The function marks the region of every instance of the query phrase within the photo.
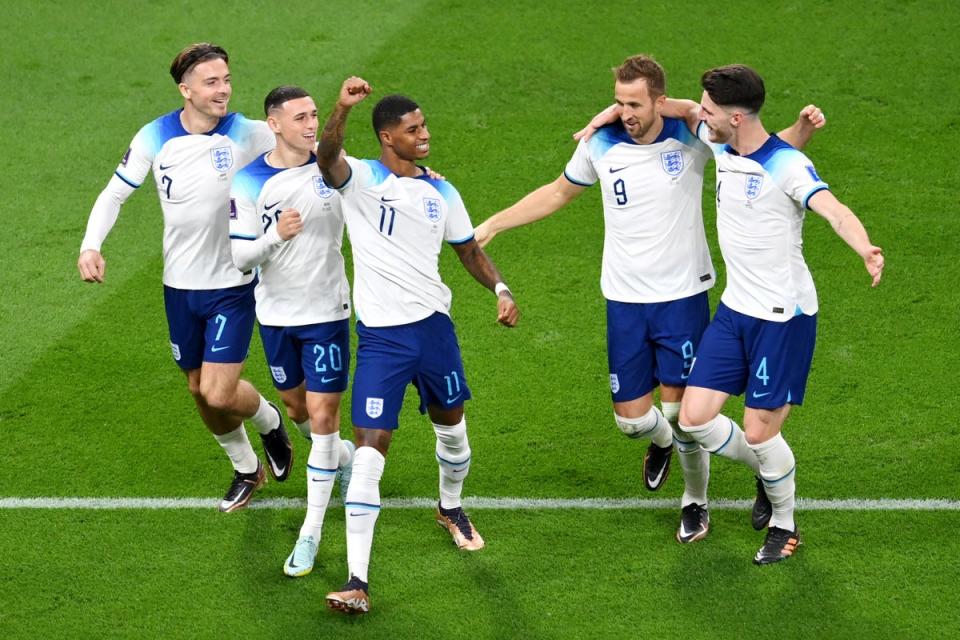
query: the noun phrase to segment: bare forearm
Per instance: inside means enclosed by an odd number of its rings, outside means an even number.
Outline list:
[[[867,231],[857,216],[848,208],[844,207],[845,211],[832,224],[834,231],[856,252],[862,257],[868,255],[869,251],[872,246]]]
[[[496,233],[538,221],[556,212],[570,202],[575,196],[564,192],[557,188],[555,183],[549,183],[532,192],[510,207],[494,215],[487,221],[492,231]],[[566,180],[562,176],[560,180]]]
[[[324,126],[319,143],[317,153],[317,162],[321,169],[328,169],[334,166],[339,158],[343,147],[346,123],[351,107],[346,107],[337,102],[333,111]]]
[[[464,245],[456,247],[460,261],[473,278],[489,290],[494,291],[497,283],[502,281],[502,277],[493,262],[474,240]]]

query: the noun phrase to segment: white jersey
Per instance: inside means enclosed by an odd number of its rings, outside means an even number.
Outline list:
[[[419,321],[437,312],[449,315],[452,296],[450,290],[441,280],[438,267],[439,254],[444,240],[455,245],[473,239],[473,227],[459,193],[450,183],[423,176],[414,178],[398,177],[379,161],[346,157],[352,174],[339,190],[343,198],[344,215],[351,243],[354,266],[354,301],[358,320],[371,327],[395,326]]]
[[[194,290],[222,289],[249,283],[254,275],[241,273],[233,264],[228,236],[228,210],[231,179],[236,171],[275,145],[275,136],[264,122],[247,120],[242,114],[232,113],[222,118],[215,129],[205,134],[190,134],[182,127],[179,108],[140,128],[116,172],[116,176],[134,189],[141,185],[152,167],[164,217],[163,255],[164,259],[163,284],[174,288]]]
[[[314,155],[304,166],[286,169],[275,168],[266,163],[265,154],[239,171],[233,180],[230,196],[230,235],[235,265],[244,270],[260,265],[260,280],[255,290],[257,319],[263,326],[300,326],[345,319],[350,316],[349,289],[341,250],[344,224],[339,195],[323,183]],[[282,240],[277,231],[278,216],[285,208],[299,211],[304,226],[301,233],[287,241]]]
[[[567,179],[578,185],[589,186],[600,180],[605,224],[605,234],[600,287],[605,298],[619,302],[638,303],[664,302],[685,298],[709,289],[716,278],[705,235],[702,213],[702,191],[704,170],[710,150],[692,134],[682,120],[663,118],[663,130],[652,144],[637,144],[619,121],[599,129],[586,144],[581,141],[563,173]]]
[[[727,283],[721,299],[724,304],[735,311],[761,319],[784,322],[799,314],[814,315],[818,309],[815,286],[802,254],[802,226],[808,201],[812,195],[829,187],[820,179],[808,157],[773,134],[759,150],[742,157],[727,145],[711,144],[716,159],[717,181],[717,220],[719,241],[727,272]],[[708,131],[705,124],[698,127],[698,135],[707,142]]]

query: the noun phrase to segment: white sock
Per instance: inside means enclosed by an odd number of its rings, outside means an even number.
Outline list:
[[[340,439],[340,447],[338,453],[338,466],[341,467],[351,464],[353,459],[356,448],[353,442]]]
[[[313,536],[318,542],[321,538],[322,526],[337,471],[340,445],[339,431],[332,434],[320,435],[312,434],[312,447],[308,458],[306,471],[307,483],[307,511],[299,536]]]
[[[463,482],[469,472],[471,456],[471,451],[467,437],[465,417],[457,424],[452,426],[433,424],[436,437],[436,456],[439,466],[439,481],[440,505],[445,509],[460,507]]]
[[[305,438],[312,441],[311,421],[308,418],[305,422],[295,423],[297,428]]]
[[[266,434],[274,430],[280,425],[282,418],[280,418],[278,412],[274,410],[262,395],[259,398],[259,407],[256,413],[252,416],[251,420],[257,430],[261,434]]]
[[[680,464],[683,471],[684,483],[684,491],[681,503],[681,508],[694,503],[701,505],[707,505],[707,492],[709,477],[709,455],[694,438],[684,432],[679,426],[674,424],[672,428],[674,433],[674,442]]]
[[[743,463],[750,467],[755,473],[759,473],[759,462],[756,455],[748,446],[743,432],[735,422],[725,416],[718,414],[715,418],[703,425],[695,427],[679,425],[682,430],[695,438],[704,449],[710,453],[723,456]]]
[[[255,472],[258,467],[258,459],[250,444],[242,422],[239,427],[233,431],[222,435],[213,435],[223,448],[230,459],[235,470],[240,473],[247,474]]]
[[[379,484],[386,460],[374,447],[362,446],[355,453],[352,469],[352,477],[348,490],[345,507],[347,549],[349,573],[368,583],[369,562],[375,524],[380,510],[380,501]]]
[[[759,474],[763,482],[767,496],[772,506],[772,515],[769,526],[795,531],[794,513],[795,503],[795,459],[791,449],[780,433],[767,441],[754,445],[749,445],[760,462]]]
[[[649,437],[653,443],[660,447],[669,447],[672,442],[672,432],[668,423],[657,407],[652,407],[645,415],[638,418],[626,418],[615,414],[615,421],[622,432],[630,438],[644,438]]]

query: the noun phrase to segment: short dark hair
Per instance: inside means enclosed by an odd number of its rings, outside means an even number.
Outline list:
[[[202,62],[215,59],[222,59],[227,63],[229,62],[228,55],[224,49],[216,45],[204,42],[190,45],[177,54],[172,63],[170,69],[170,73],[177,84],[181,83],[183,76],[187,74],[194,66]]]
[[[411,99],[402,95],[388,95],[381,99],[375,106],[372,113],[372,123],[375,134],[379,137],[379,132],[388,126],[398,124],[404,115],[413,111],[419,109],[419,105]]]
[[[292,100],[311,96],[308,92],[301,87],[289,85],[284,85],[275,88],[269,92],[264,101],[264,111],[265,115],[269,116],[270,112],[281,107],[286,102]]]
[[[765,99],[765,87],[762,79],[756,71],[746,65],[734,64],[711,69],[705,72],[701,79],[701,85],[712,101],[721,106],[739,106],[755,113],[760,111]]]
[[[640,54],[629,57],[618,67],[613,68],[617,81],[624,83],[630,83],[642,78],[646,81],[648,92],[651,98],[657,98],[666,93],[666,83],[664,70],[652,57]]]

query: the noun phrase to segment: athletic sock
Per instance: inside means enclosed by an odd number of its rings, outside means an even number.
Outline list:
[[[307,507],[305,519],[299,533],[300,537],[313,536],[318,542],[321,538],[322,526],[337,471],[340,443],[339,432],[331,434],[320,435],[312,434],[312,444],[307,463],[306,473],[307,483]]]
[[[338,451],[338,467],[343,467],[352,464],[353,456],[354,458],[355,447],[352,442],[341,439]]]
[[[765,442],[750,446],[760,463],[759,473],[767,496],[772,506],[772,515],[769,526],[795,531],[794,511],[795,505],[795,460],[792,450],[780,433]]]
[[[465,417],[457,424],[452,426],[433,424],[436,437],[436,456],[439,467],[439,481],[440,505],[445,509],[450,509],[462,506],[461,498],[463,483],[469,472],[471,453],[467,437]]]
[[[750,467],[755,473],[759,473],[759,462],[756,455],[747,444],[744,433],[736,423],[727,417],[719,414],[705,424],[697,427],[680,425],[681,429],[698,441],[702,448],[710,453],[723,456],[743,463]]]
[[[686,433],[677,425],[671,425],[674,433],[674,443],[683,473],[684,483],[684,491],[680,507],[695,503],[701,505],[707,504],[707,492],[709,477],[709,455],[696,440]]]
[[[263,435],[267,434],[277,428],[282,422],[282,418],[279,417],[279,413],[272,407],[262,395],[259,396],[259,407],[256,413],[252,416],[251,420],[258,432]]]
[[[374,528],[380,509],[380,501],[379,484],[385,464],[385,457],[372,447],[362,445],[355,453],[352,469],[352,477],[346,498],[345,508],[347,551],[349,573],[363,581],[368,583],[368,571]]]
[[[235,430],[221,435],[214,434],[214,437],[222,447],[231,461],[234,469],[239,473],[248,474],[256,471],[259,463],[256,455],[250,444],[242,422]]]
[[[298,423],[294,423],[302,435],[307,439],[312,441],[311,421],[308,418],[306,421]]]
[[[669,424],[658,408],[652,407],[646,414],[638,418],[626,418],[615,414],[615,421],[622,432],[630,438],[650,438],[653,443],[662,448],[669,447],[672,442],[672,432]]]

